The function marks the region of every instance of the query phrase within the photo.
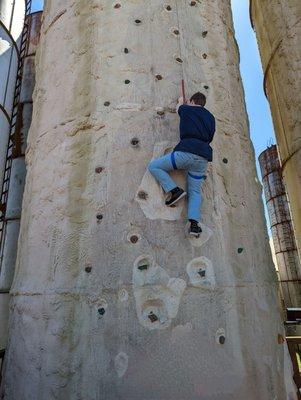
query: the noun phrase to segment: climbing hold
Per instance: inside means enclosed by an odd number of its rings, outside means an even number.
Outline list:
[[[101,173],[103,171],[103,167],[96,167],[95,169],[95,173]]]
[[[135,147],[137,147],[139,144],[139,139],[135,138],[134,137],[131,141],[131,145]]]
[[[196,6],[196,1],[191,1],[190,4],[192,6]]]
[[[223,163],[227,164],[228,163],[228,159],[227,158],[223,158]]]
[[[106,107],[110,105],[110,103],[111,102],[108,101],[104,102],[104,106],[106,106]]]
[[[129,49],[128,48],[124,48],[124,53],[127,54],[129,53]]]
[[[216,332],[215,337],[216,343],[219,344],[223,345],[225,343],[226,339],[226,334],[224,329],[223,328],[219,328]]]
[[[148,194],[144,191],[143,192],[142,190],[138,192],[138,198],[143,199],[141,200],[146,200],[148,198]]]
[[[221,335],[219,338],[219,343],[223,345],[224,344],[226,339],[224,335]]]
[[[136,19],[135,22],[138,26],[141,22],[141,20],[140,19]]]
[[[198,272],[198,273],[201,277],[205,277],[206,273],[206,270],[201,268],[200,268]]]
[[[116,9],[117,9],[121,7],[121,4],[117,3],[114,5],[115,10]]]
[[[138,242],[139,239],[137,235],[132,235],[130,238],[130,242],[134,244]]]
[[[204,84],[204,89],[208,90],[209,88],[209,86],[205,85]]]
[[[123,82],[126,84],[129,84],[131,81],[127,79]]]
[[[178,29],[174,29],[173,32],[175,35],[179,35],[180,33]]]
[[[155,76],[157,80],[162,80],[163,79],[162,75],[158,74]]]
[[[238,248],[237,251],[240,255],[242,253],[244,249],[242,248]]]
[[[206,59],[207,58],[207,54],[205,53],[202,54],[203,59]]]
[[[90,273],[92,270],[92,266],[86,266],[85,268],[85,272]]]
[[[140,271],[147,270],[150,266],[150,261],[146,258],[142,258],[138,261],[137,266],[137,267]]]
[[[98,221],[99,219],[99,221],[103,219],[103,215],[101,214],[97,214],[96,217]]]
[[[157,114],[161,116],[165,115],[165,114],[164,110],[157,110]]]
[[[175,58],[177,62],[181,63],[184,61],[179,57],[177,57]]]
[[[101,315],[104,315],[105,314],[105,310],[103,307],[98,309],[98,313]]]
[[[283,344],[285,341],[285,339],[283,335],[282,334],[278,334],[278,344]]]
[[[173,8],[169,5],[166,5],[165,8],[166,11],[171,11],[172,9]]]
[[[158,319],[157,315],[156,315],[151,311],[148,315],[148,317],[153,324],[155,322],[158,321]]]
[[[203,37],[206,37],[208,33],[208,31],[203,31],[202,34]]]

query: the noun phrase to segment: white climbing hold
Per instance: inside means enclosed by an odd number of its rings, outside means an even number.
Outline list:
[[[166,195],[160,186],[147,169],[144,175],[141,183],[137,191],[135,200],[137,201],[146,217],[152,220],[160,219],[167,220],[180,220],[184,205],[184,201],[180,201],[177,206],[172,208],[165,205],[165,199]],[[164,150],[171,149],[174,147],[168,140],[155,144],[152,159],[155,159],[166,154]],[[182,171],[172,171],[171,174],[172,177],[180,187],[185,187],[186,184],[185,175]],[[147,196],[138,196],[143,192]]]
[[[225,343],[226,337],[225,329],[221,328],[219,328],[216,332],[215,337],[216,343],[221,345]]]
[[[142,255],[135,261],[133,269],[133,289],[136,302],[136,310],[139,321],[145,328],[152,329],[163,329],[170,326],[171,320],[176,317],[182,295],[186,287],[186,283],[183,279],[175,278],[170,278],[166,271],[162,268],[154,263],[153,259],[147,255]]]
[[[114,366],[119,378],[123,377],[128,367],[128,362],[129,358],[127,354],[123,352],[121,352],[115,357],[114,362]]]
[[[215,284],[215,276],[212,264],[210,260],[203,256],[201,256],[190,261],[187,265],[186,270],[190,280],[191,285],[195,287],[204,288],[212,288]]]

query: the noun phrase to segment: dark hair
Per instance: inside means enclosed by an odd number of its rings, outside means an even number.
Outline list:
[[[203,94],[199,92],[195,93],[190,99],[190,101],[194,101],[195,104],[199,105],[204,107],[206,103],[206,96]]]

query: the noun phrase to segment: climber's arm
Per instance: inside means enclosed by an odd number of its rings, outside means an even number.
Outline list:
[[[184,104],[184,100],[183,97],[179,97],[178,102],[176,107],[176,111],[178,114],[179,107]]]

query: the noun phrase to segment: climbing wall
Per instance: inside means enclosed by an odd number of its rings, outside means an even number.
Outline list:
[[[253,149],[250,140],[229,1],[153,1],[130,0],[117,3],[106,0],[47,1],[37,59],[37,81],[27,157],[28,171],[23,207],[21,232],[11,308],[10,337],[5,369],[4,399],[58,400],[193,400],[197,399],[224,400],[286,400],[283,366],[284,351],[282,326],[277,303],[276,281],[269,250],[260,196],[261,189],[256,176]],[[204,200],[202,224],[204,232],[199,239],[187,239],[186,206],[184,202],[171,209],[165,208],[163,193],[146,169],[150,160],[169,151],[178,139],[178,119],[175,110],[180,84],[184,76],[187,94],[202,90],[208,97],[208,107],[217,117],[217,131],[214,143],[214,159],[203,187]],[[178,171],[174,178],[184,185],[185,177]]]

